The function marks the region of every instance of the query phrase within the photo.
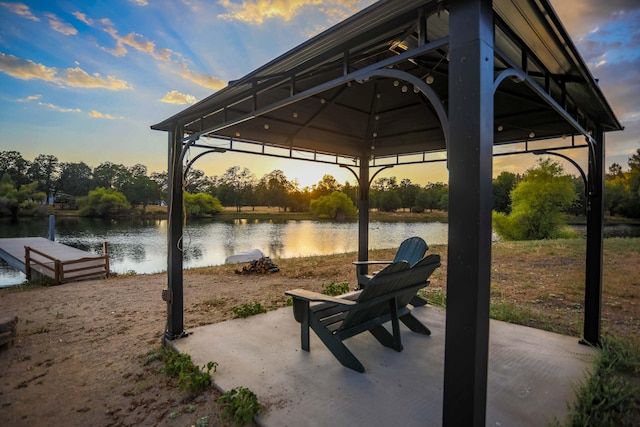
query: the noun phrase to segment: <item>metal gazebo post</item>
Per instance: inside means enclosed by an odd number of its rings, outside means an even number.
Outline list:
[[[494,99],[493,89],[494,75],[493,13],[491,0],[451,0],[450,8],[449,139],[448,149],[449,169],[449,228],[447,268],[447,295],[443,415],[443,426],[485,426],[486,412],[489,330],[489,313],[491,249],[492,169]]]
[[[588,191],[587,232],[585,286],[585,309],[583,334],[585,343],[596,345],[600,343],[601,321],[601,302],[603,255],[604,202],[604,160],[605,156],[604,141],[604,134],[600,126],[595,133],[595,143],[590,146],[589,166],[588,181]]]
[[[171,340],[184,336],[183,307],[183,270],[182,243],[184,213],[183,208],[183,190],[182,186],[183,176],[182,150],[183,134],[183,127],[178,125],[169,133],[168,162],[168,221],[167,244],[167,259],[168,289],[164,290],[162,296],[167,303],[167,323],[164,338]]]

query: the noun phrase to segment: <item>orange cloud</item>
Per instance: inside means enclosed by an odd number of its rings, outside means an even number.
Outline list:
[[[217,90],[226,86],[225,82],[218,78],[213,76],[195,72],[188,68],[188,64],[181,54],[170,49],[157,47],[153,41],[146,39],[143,35],[135,33],[130,33],[124,37],[120,35],[112,22],[108,19],[94,20],[79,12],[74,12],[73,15],[79,20],[86,24],[100,29],[108,34],[115,40],[116,44],[114,48],[100,47],[105,51],[115,56],[120,57],[125,56],[128,52],[128,48],[132,48],[137,51],[147,54],[157,61],[163,63],[170,63],[173,67],[172,71],[184,78],[203,87],[210,89]]]
[[[89,114],[90,117],[95,118],[112,120],[117,119],[123,119],[123,117],[116,117],[110,114],[102,113],[96,110],[91,110]]]
[[[90,75],[79,67],[60,70],[54,67],[47,67],[42,64],[37,64],[30,60],[21,59],[11,55],[0,53],[0,71],[20,80],[40,80],[54,83],[65,86],[88,88],[100,88],[115,91],[133,89],[126,81],[118,79],[112,76],[103,77],[98,73]]]
[[[174,90],[167,93],[161,100],[162,102],[166,103],[182,105],[185,104],[193,104],[198,100],[192,95],[184,94]]]
[[[278,18],[288,21],[298,14],[303,7],[320,6],[317,11],[326,15],[332,20],[336,22],[356,12],[360,7],[361,1],[355,0],[253,0],[243,0],[241,4],[234,3],[229,0],[221,0],[220,3],[228,12],[217,16],[220,18],[230,21],[239,21],[256,24],[261,24],[267,19]]]
[[[222,80],[216,77],[200,73],[195,72],[189,69],[183,64],[180,71],[178,71],[178,74],[185,79],[197,84],[203,87],[214,90],[218,90],[224,88],[227,84]]]

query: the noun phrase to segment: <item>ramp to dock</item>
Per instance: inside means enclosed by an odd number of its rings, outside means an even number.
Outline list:
[[[103,256],[97,255],[40,237],[28,237],[24,238],[0,238],[0,257],[14,268],[23,272],[29,281],[33,272],[53,279],[55,284],[76,280],[99,277],[106,277],[109,272],[109,261],[105,246]]]

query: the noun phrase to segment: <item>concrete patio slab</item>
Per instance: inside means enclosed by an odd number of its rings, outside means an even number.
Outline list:
[[[200,327],[189,330],[190,336],[171,342],[175,350],[190,354],[195,364],[201,366],[212,360],[220,364],[212,380],[222,392],[240,386],[250,388],[267,408],[257,420],[263,426],[436,426],[441,425],[444,354],[445,311],[427,305],[413,309],[413,314],[432,330],[432,335],[428,337],[414,333],[402,325],[403,351],[399,353],[382,346],[369,334],[362,334],[347,340],[345,344],[364,365],[367,372],[361,374],[342,366],[311,331],[311,352],[300,350],[300,326],[293,318],[292,308],[285,308],[254,316]],[[544,426],[555,417],[561,419],[566,415],[568,401],[573,399],[575,385],[585,377],[595,352],[592,348],[579,344],[578,339],[522,326],[492,320],[486,426]]]

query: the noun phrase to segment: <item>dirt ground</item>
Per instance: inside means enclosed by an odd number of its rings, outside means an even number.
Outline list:
[[[13,311],[19,316],[18,335],[13,346],[0,351],[0,426],[136,426],[141,425],[174,426],[224,426],[217,403],[219,392],[212,388],[195,397],[179,390],[177,383],[162,372],[162,362],[149,355],[160,350],[166,319],[166,305],[160,295],[167,286],[166,274],[115,277],[105,280],[92,280],[47,287],[29,285],[0,291],[0,311]],[[494,248],[491,298],[493,304],[516,303],[530,320],[529,325],[577,336],[581,331],[584,257],[581,249],[559,258],[555,244],[503,245]],[[234,275],[234,265],[186,271],[184,277],[184,329],[234,318],[231,308],[258,301],[269,310],[286,305],[285,290],[298,288],[320,291],[324,283],[348,282],[355,287],[355,276],[352,264],[354,253],[328,257],[312,257],[306,260],[277,261],[281,272],[264,275]],[[603,291],[603,329],[636,337],[640,331],[640,252],[633,248],[621,254],[605,251],[605,287]],[[446,247],[432,247],[430,251],[441,254],[443,266],[432,275],[427,295],[432,301],[444,293],[446,281]],[[378,251],[372,259],[391,259],[393,251]]]
[[[178,389],[177,382],[162,373],[162,362],[146,356],[160,347],[166,319],[166,304],[161,298],[162,289],[166,288],[166,274],[156,274],[77,282],[49,287],[35,287],[17,292],[5,290],[0,294],[0,311],[12,311],[18,314],[18,336],[13,346],[0,352],[0,423],[4,426],[104,426],[139,425],[178,426],[205,425],[224,425],[216,401],[219,393],[212,388],[196,398]],[[318,279],[292,279],[277,275],[239,275],[231,273],[221,275],[186,274],[184,279],[185,295],[185,328],[212,323],[231,318],[231,308],[255,301],[272,308],[271,301],[284,305],[284,291],[295,287],[317,288]]]

